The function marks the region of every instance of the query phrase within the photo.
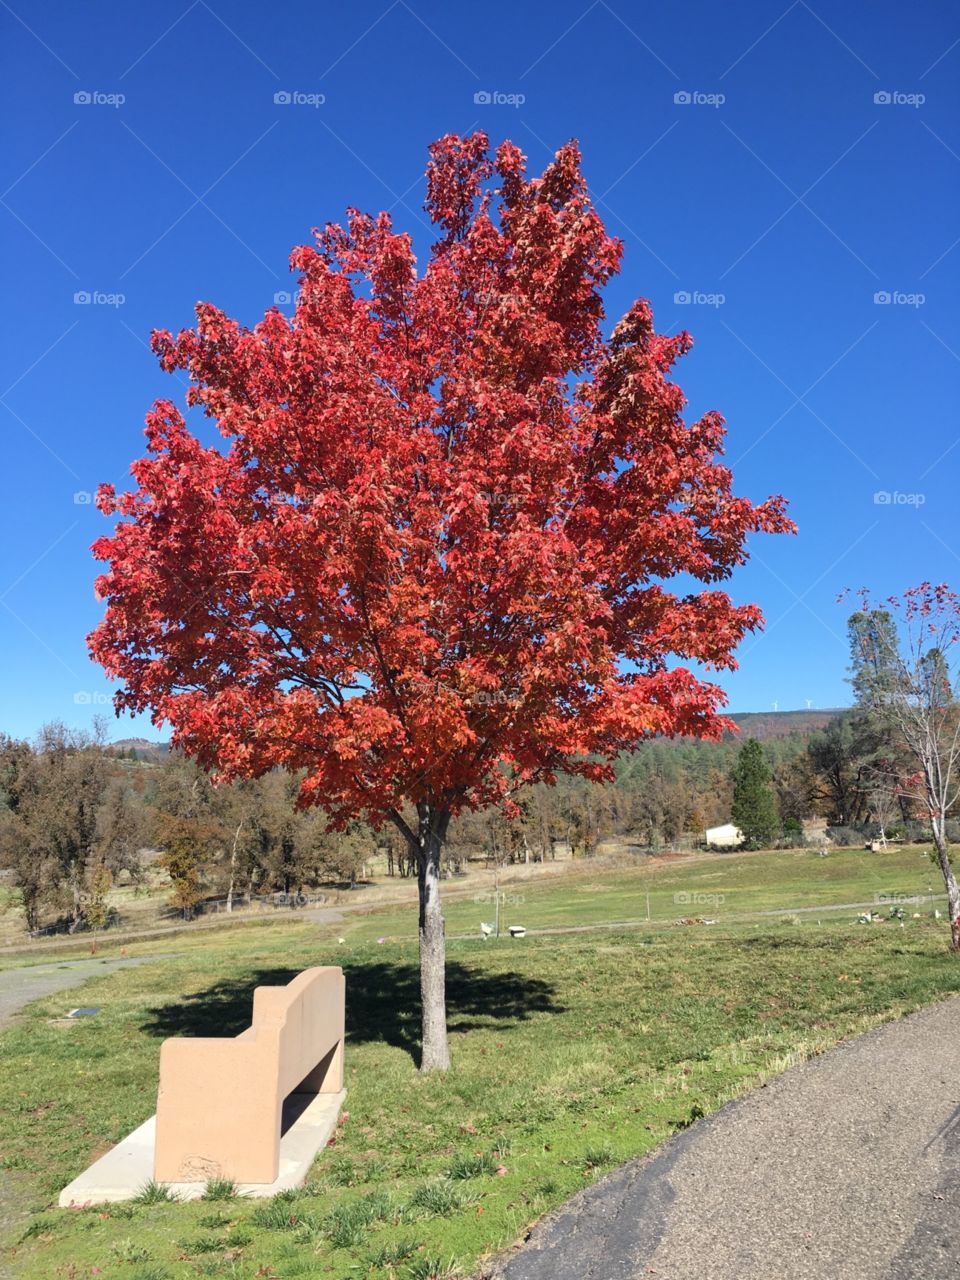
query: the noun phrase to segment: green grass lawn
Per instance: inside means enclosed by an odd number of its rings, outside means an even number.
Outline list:
[[[672,923],[681,916],[704,915],[722,922],[738,922],[770,911],[805,910],[837,903],[875,903],[883,911],[890,896],[943,895],[940,873],[920,846],[907,846],[876,855],[860,850],[836,850],[823,859],[813,849],[645,860],[625,870],[581,860],[565,865],[558,874],[531,878],[506,867],[503,878],[501,924],[521,923],[530,928],[562,928],[618,922],[645,924],[648,907],[653,925]],[[340,906],[347,908],[342,921],[326,930],[326,935],[356,941],[384,936],[397,940],[416,937],[416,885],[411,881],[392,881],[394,888],[408,893],[408,904],[353,912],[351,893],[342,892]],[[456,878],[443,882],[448,935],[479,935],[479,921],[494,921],[491,875],[470,885]],[[52,939],[23,954],[0,952],[0,969],[89,954],[89,935],[79,935],[72,940]],[[129,953],[178,950],[188,933],[181,930],[167,939],[160,935],[141,944],[128,943]],[[244,928],[274,927],[293,911],[244,919]],[[98,954],[115,954],[109,932],[98,940]],[[22,925],[17,940],[23,942]]]
[[[905,924],[855,925],[853,911],[733,922],[750,912],[923,893],[938,886],[917,849],[883,854],[769,854],[734,856],[606,874],[594,883],[581,875],[504,886],[525,899],[506,908],[506,917],[534,927],[644,918],[650,891],[652,924],[631,928],[487,941],[452,938],[448,949],[452,1072],[422,1079],[415,1069],[417,1022],[416,918],[410,908],[348,917],[333,927],[300,923],[245,926],[140,945],[171,954],[39,1002],[0,1038],[0,1175],[30,1207],[6,1248],[13,1274],[26,1279],[178,1280],[193,1276],[419,1278],[471,1270],[478,1257],[517,1238],[529,1223],[614,1164],[649,1149],[700,1115],[791,1064],[873,1024],[960,990],[960,963],[946,951],[947,931],[928,905],[908,905]],[[159,1042],[172,1034],[234,1034],[248,1023],[252,986],[287,980],[303,966],[342,963],[348,978],[347,1117],[300,1195],[273,1202],[220,1199],[185,1204],[157,1203],[62,1211],[54,1207],[59,1188],[154,1111]],[[450,934],[472,931],[492,914],[483,903],[450,901]],[[97,1019],[60,1026],[47,1021],[77,1003],[103,1006]],[[678,927],[667,921],[696,913],[719,918],[717,926]],[[684,893],[723,896],[720,903],[674,903]]]
[[[560,928],[616,922],[645,923],[648,905],[652,924],[671,923],[682,916],[707,916],[722,924],[778,910],[805,910],[837,903],[869,902],[885,912],[889,898],[944,894],[941,875],[922,848],[910,845],[878,854],[857,850],[837,850],[822,858],[814,849],[678,858],[639,865],[635,870],[605,870],[600,877],[590,874],[590,863],[574,863],[569,874],[538,879],[506,879],[501,889],[506,898],[501,911],[502,928],[517,922],[531,928]],[[461,894],[455,879],[444,884],[447,895],[445,914],[448,934],[479,934],[479,921],[493,922],[494,905],[489,891]],[[416,937],[416,912],[395,911],[346,918],[335,930],[352,940],[382,936],[399,939]],[[931,903],[906,904],[904,909],[930,911]]]

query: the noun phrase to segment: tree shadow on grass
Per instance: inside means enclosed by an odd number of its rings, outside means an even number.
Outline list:
[[[348,1044],[381,1041],[410,1053],[418,1066],[420,1057],[420,979],[417,964],[378,962],[346,964],[346,1039]],[[446,972],[448,1023],[451,1033],[490,1028],[504,1030],[539,1013],[561,1013],[565,1010],[554,1001],[555,988],[550,983],[515,972],[489,973],[468,968],[458,962],[448,962]],[[266,968],[243,978],[222,980],[207,988],[154,1008],[141,1028],[150,1034],[164,1038],[174,1036],[234,1037],[251,1024],[253,988],[263,985],[284,985],[298,975],[299,968]]]

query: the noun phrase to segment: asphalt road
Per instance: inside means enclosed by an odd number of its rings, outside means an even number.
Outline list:
[[[88,959],[59,961],[38,965],[18,967],[0,971],[0,1027],[6,1025],[19,1010],[32,1001],[82,984],[90,978],[104,976],[119,968],[132,966],[163,957],[140,956],[121,958],[102,958],[92,957]]]
[[[763,1088],[701,1120],[644,1159],[623,1166],[542,1221],[525,1244],[495,1260],[478,1274],[500,1280],[893,1280],[960,1280],[960,999],[950,1000],[868,1033],[781,1075]]]

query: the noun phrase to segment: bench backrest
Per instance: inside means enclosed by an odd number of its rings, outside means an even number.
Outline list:
[[[261,986],[254,990],[252,1026],[243,1038],[258,1042],[275,1040],[279,1066],[279,1089],[281,1098],[296,1087],[343,1037],[343,974],[339,968],[315,967],[303,971],[286,986]]]
[[[283,1100],[289,1094],[339,1093],[342,1089],[345,981],[341,968],[317,967],[303,971],[287,985],[255,989],[252,1025],[236,1037],[173,1037],[161,1045],[154,1176],[160,1182],[192,1182],[220,1176],[242,1183],[271,1184],[278,1176]]]

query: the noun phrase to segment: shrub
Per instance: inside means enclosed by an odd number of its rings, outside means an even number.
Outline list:
[[[865,834],[856,827],[839,825],[827,828],[827,834],[833,843],[839,847],[854,847],[865,844]]]

